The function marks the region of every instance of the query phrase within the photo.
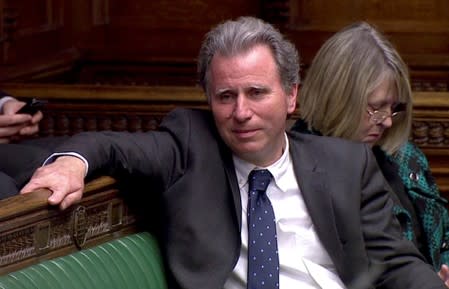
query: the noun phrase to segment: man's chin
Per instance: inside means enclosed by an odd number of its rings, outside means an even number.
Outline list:
[[[237,149],[233,149],[233,153],[238,157],[246,161],[251,161],[251,162],[255,159],[257,159],[259,154],[260,154],[260,149],[251,149],[249,148],[243,149],[240,147]]]

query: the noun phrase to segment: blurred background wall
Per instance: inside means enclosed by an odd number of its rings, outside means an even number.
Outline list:
[[[211,27],[226,19],[246,15],[253,15],[271,22],[290,37],[300,50],[304,72],[320,45],[332,34],[351,22],[365,20],[375,25],[388,36],[398,49],[411,69],[414,90],[448,90],[449,76],[449,2],[445,0],[291,0],[150,0],[0,0],[0,82],[29,82],[147,85],[195,85],[195,63],[199,46],[204,35]]]

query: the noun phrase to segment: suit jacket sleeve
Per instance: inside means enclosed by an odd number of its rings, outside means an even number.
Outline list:
[[[153,202],[153,197],[161,197],[160,207],[162,211],[161,250],[166,264],[167,282],[179,284],[169,288],[222,288],[239,255],[240,249],[240,239],[238,218],[241,214],[239,193],[234,171],[227,168],[225,164],[232,163],[230,152],[220,141],[210,112],[186,110],[178,110],[169,114],[160,125],[159,130],[146,133],[89,133],[76,136],[59,148],[59,152],[76,152],[84,156],[89,163],[89,174],[108,169],[114,176],[118,173],[141,175],[152,188],[147,193],[137,199],[147,201],[146,197],[150,194],[149,201]],[[230,174],[234,180],[231,186]]]
[[[130,174],[150,177],[151,182],[160,182],[164,189],[171,183],[175,182],[187,167],[189,159],[187,146],[192,135],[188,111],[180,109],[169,114],[162,122],[159,130],[143,133],[113,132],[88,132],[75,135],[56,149],[57,153],[76,152],[85,158],[89,164],[88,176],[100,173],[105,173],[113,175],[122,174]],[[194,137],[201,137],[200,132],[196,131]]]

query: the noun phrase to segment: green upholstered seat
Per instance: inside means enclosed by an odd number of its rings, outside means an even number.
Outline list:
[[[11,289],[26,289],[30,288],[41,289],[82,289],[137,289],[141,288],[152,289],[162,289],[167,288],[163,268],[162,261],[157,243],[149,233],[145,232],[131,235],[65,256],[43,262],[0,277],[0,288]]]

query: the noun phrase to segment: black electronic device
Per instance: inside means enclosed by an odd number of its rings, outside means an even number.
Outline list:
[[[48,101],[43,100],[39,100],[35,98],[31,99],[32,100],[27,101],[26,105],[17,111],[18,114],[28,114],[33,115],[43,108],[47,102]]]

